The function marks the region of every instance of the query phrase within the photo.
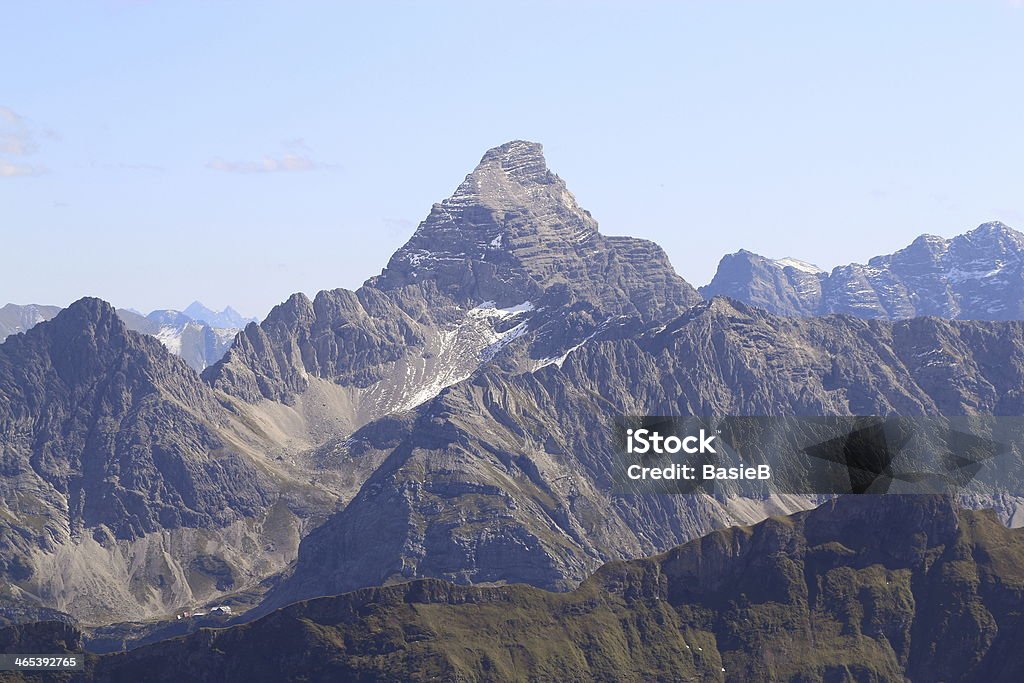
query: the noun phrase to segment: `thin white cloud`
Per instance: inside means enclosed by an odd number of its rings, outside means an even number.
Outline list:
[[[19,160],[12,159],[12,157],[23,157],[36,153],[39,148],[34,132],[27,123],[26,119],[9,107],[0,105],[0,178],[4,178],[39,175],[48,171],[46,167],[41,165],[23,163]],[[50,134],[57,135],[49,130],[46,135],[49,140]]]
[[[9,123],[17,125],[21,125],[21,117],[11,109],[0,104],[0,119]]]
[[[0,133],[0,154],[6,154],[18,156],[22,156],[34,153],[38,149],[38,145],[33,141],[29,133],[22,131],[16,132]]]
[[[46,167],[24,164],[17,164],[0,159],[0,177],[8,177],[31,176],[39,175],[46,172]]]
[[[266,156],[260,161],[226,161],[222,159],[215,159],[207,164],[207,168],[215,170],[233,173],[268,173],[302,171],[309,171],[327,168],[328,165],[314,161],[307,156],[289,153],[277,158]]]

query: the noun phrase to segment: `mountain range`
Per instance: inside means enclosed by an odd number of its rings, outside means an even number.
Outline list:
[[[541,614],[552,608],[623,599],[608,577],[662,572],[658,559],[624,569],[620,561],[663,552],[697,538],[740,544],[743,531],[715,531],[819,506],[822,498],[721,487],[714,494],[627,496],[614,488],[614,422],[622,415],[1024,415],[1024,323],[1015,320],[1018,234],[992,223],[927,252],[945,254],[928,267],[909,249],[871,262],[874,297],[906,298],[916,309],[880,303],[884,315],[832,313],[815,309],[783,310],[765,301],[812,302],[812,279],[822,292],[850,288],[800,262],[773,262],[743,253],[725,259],[711,287],[735,287],[735,292],[698,291],[676,274],[662,249],[650,241],[605,235],[545,162],[540,144],[516,140],[488,151],[450,197],[436,205],[381,272],[358,289],[294,295],[236,335],[225,355],[202,370],[125,322],[125,314],[96,299],[84,299],[0,344],[0,616],[60,609],[85,627],[84,638],[145,638],[183,609],[228,601],[248,621],[301,600],[365,589],[337,602],[308,602],[252,624],[283,631],[299,620],[334,645],[348,636],[314,626],[324,604],[344,611],[353,629],[367,629],[351,612],[359,601],[397,602],[419,589],[456,603],[513,594],[437,583],[392,584],[428,577],[465,585],[523,583],[542,589],[573,590],[604,564],[605,570],[567,599],[520,587],[513,592]],[[843,609],[881,609],[878,623],[857,621],[876,642],[882,623],[914,621],[907,593],[876,595],[850,577]],[[799,575],[850,559],[843,547],[811,552],[803,567],[771,565],[779,550],[759,541],[751,551],[779,573],[777,604],[808,606],[791,595]],[[730,643],[704,665],[751,666],[722,653],[756,647],[696,608],[683,621]],[[945,547],[974,516],[929,503]],[[991,508],[1004,524],[1024,515],[1020,497],[1003,494],[965,502]],[[888,673],[918,665],[914,648],[889,631]],[[422,666],[480,676],[481,659],[468,664],[432,650]],[[837,648],[854,647],[851,612],[836,616]],[[812,513],[758,527],[761,540],[815,518]],[[835,536],[855,554],[876,552],[869,536]],[[784,634],[798,629],[775,607],[742,618],[775,619]],[[556,677],[578,663],[545,660],[539,675]],[[165,654],[210,642],[206,633],[166,647]],[[949,273],[977,273],[999,261],[999,274],[958,280]],[[942,286],[958,307],[933,311]],[[926,553],[892,571],[921,572]],[[153,313],[146,324],[173,326],[177,317]],[[652,587],[644,598],[681,605]],[[807,620],[788,647],[803,648]],[[928,533],[927,516],[907,514]],[[610,661],[590,672],[619,671]],[[366,667],[395,665],[383,656]],[[807,547],[832,543],[820,534]],[[495,654],[491,666],[512,665]]]
[[[827,273],[813,265],[794,259],[772,260],[743,250],[723,257],[713,280],[700,291],[706,297],[727,296],[781,315],[809,316],[841,313],[866,318],[906,318],[924,316],[971,320],[1017,320],[1024,317],[1024,235],[999,222],[991,222],[951,239],[922,234],[908,246],[890,255],[873,257],[868,263],[840,266]]]
[[[175,605],[208,599],[282,569],[292,560],[305,518],[330,509],[331,499],[295,472],[293,466],[275,454],[275,443],[234,414],[188,365],[152,337],[131,331],[111,306],[98,299],[84,299],[0,345],[0,431],[3,447],[0,459],[0,567],[4,581],[0,589],[0,605],[64,610],[86,624],[107,623],[114,614],[121,618],[163,616]]]
[[[26,331],[36,324],[54,317],[59,311],[60,307],[30,304],[22,306],[14,304],[7,304],[0,308],[0,342],[13,334]]]
[[[651,558],[608,563],[568,594],[549,593],[526,586],[468,587],[427,579],[297,603],[247,625],[212,629],[138,648],[124,655],[90,656],[84,680],[123,681],[228,680],[273,681],[302,677],[319,680],[452,680],[707,681],[740,680],[1015,681],[1024,669],[1018,642],[1024,631],[1019,605],[1024,597],[1024,534],[1005,527],[990,513],[958,509],[948,498],[923,496],[844,496],[811,511],[719,531]],[[0,640],[54,652],[77,651],[82,637],[66,624],[50,623],[0,630]]]
[[[244,318],[229,306],[219,313],[212,311],[198,301],[192,303],[184,312],[168,309],[154,310],[146,316],[131,309],[117,309],[118,314],[130,329],[156,337],[173,353],[180,356],[197,371],[201,371],[221,358],[230,346],[235,335],[247,324],[258,321],[253,318]],[[53,318],[61,309],[55,306],[24,305],[6,304],[0,311],[0,343],[10,335],[28,330],[37,323]]]

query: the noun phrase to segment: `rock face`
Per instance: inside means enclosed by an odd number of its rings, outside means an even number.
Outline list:
[[[90,661],[86,680],[271,680],[311,679],[362,680],[597,680],[902,680],[1013,681],[1024,677],[1024,658],[1018,645],[1024,629],[1019,607],[1024,597],[1024,531],[1004,528],[991,513],[962,511],[939,497],[842,497],[810,512],[769,519],[755,526],[721,530],[650,559],[609,563],[570,594],[552,594],[524,586],[462,587],[427,579],[299,603],[247,625],[198,633]]]
[[[284,561],[274,552],[247,560],[241,546],[270,543],[280,534],[257,534],[255,526],[276,513],[286,537],[295,517],[280,501],[283,475],[263,462],[272,445],[255,437],[180,358],[172,355],[156,339],[129,331],[112,307],[97,299],[82,299],[43,323],[0,344],[0,556],[0,599],[64,609],[87,621],[123,614],[164,613],[185,602],[225,591],[224,578],[206,580],[200,556],[235,567],[235,580],[240,586],[279,568]]]
[[[562,180],[547,168],[540,144],[516,140],[489,151],[450,198],[436,205],[407,244],[396,252],[381,275],[366,284],[384,290],[393,290],[431,279],[439,291],[465,306],[493,300],[501,308],[529,300],[543,306],[546,297],[587,302],[608,315],[637,315],[646,319],[683,309],[699,300],[699,294],[674,273],[663,251],[653,243],[632,238],[605,237],[598,232],[597,223],[588,212],[580,208]]]
[[[50,321],[0,346],[0,387],[4,400],[0,421],[4,428],[3,473],[7,478],[30,472],[43,479],[67,500],[72,532],[105,524],[117,537],[134,538],[158,527],[211,524],[220,515],[250,514],[268,502],[257,472],[229,451],[216,461],[197,457],[226,447],[209,426],[223,411],[197,376],[148,337],[130,333],[110,306],[96,299],[83,299]],[[141,500],[135,492],[141,489],[153,494]]]
[[[808,319],[781,317],[723,297],[705,301],[673,272],[661,249],[646,241],[604,236],[544,162],[539,145],[514,141],[490,151],[450,198],[436,206],[381,274],[359,288],[293,296],[239,334],[227,356],[199,376],[154,340],[131,332],[100,302],[86,300],[0,347],[0,421],[4,448],[0,548],[4,597],[67,611],[95,623],[160,616],[232,592],[250,603],[272,585],[260,612],[309,597],[428,575],[461,583],[524,582],[568,590],[603,563],[662,551],[724,525],[749,523],[816,504],[810,497],[706,495],[623,496],[613,493],[612,424],[620,415],[1024,414],[1024,333],[1021,322],[953,322],[932,318],[890,321],[839,315]],[[1018,500],[988,500],[1008,519]],[[818,279],[808,266],[792,261],[784,267]],[[803,276],[790,272],[777,286]]]
[[[352,407],[352,428],[382,415],[417,404],[473,373],[482,362],[506,358],[509,368],[525,368],[570,349],[615,316],[631,316],[647,321],[680,312],[700,299],[695,290],[675,274],[662,249],[652,243],[637,239],[601,236],[591,215],[579,207],[561,179],[546,168],[540,144],[517,141],[490,150],[450,198],[436,205],[407,244],[393,256],[386,269],[355,292],[340,290],[320,292],[312,301],[299,293],[273,310],[263,324],[248,326],[226,358],[203,375],[213,386],[252,403],[267,399],[291,404],[310,387],[311,378],[326,381],[333,393]]]
[[[1014,320],[1024,318],[1024,235],[999,222],[991,222],[950,240],[924,234],[907,247],[891,255],[874,257],[867,265],[855,264],[837,267],[829,274],[792,260],[775,261],[744,251],[724,257],[712,282],[700,290],[704,296],[728,296],[780,314],[801,316],[843,313],[866,318],[906,318],[920,316],[934,316],[953,319]]]
[[[771,415],[892,414],[903,415],[1022,414],[1024,407],[1024,324],[915,320],[895,322],[865,321],[845,316],[811,319],[782,318],[722,298],[693,307],[666,325],[645,327],[638,318],[610,328],[557,362],[530,373],[509,374],[490,368],[444,392],[405,421],[389,423],[387,440],[375,422],[324,453],[325,458],[350,459],[372,453],[383,463],[349,504],[303,540],[293,575],[270,594],[266,607],[422,575],[464,583],[521,582],[558,590],[575,585],[602,562],[657,552],[725,524],[745,523],[770,513],[810,505],[810,497],[771,498],[738,506],[724,489],[714,498],[704,495],[623,496],[612,493],[615,419],[622,415]]]

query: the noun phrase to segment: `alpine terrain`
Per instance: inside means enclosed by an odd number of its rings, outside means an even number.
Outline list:
[[[1016,681],[1024,670],[1018,640],[1024,633],[1019,605],[1024,597],[1024,531],[1006,529],[993,514],[959,509],[944,497],[846,496],[809,512],[769,519],[754,526],[724,529],[651,558],[606,564],[571,593],[549,593],[526,586],[466,587],[427,579],[297,603],[250,624],[201,632],[116,655],[89,658],[84,680],[278,681],[301,675],[309,679],[375,681],[399,680],[758,681],[777,680]],[[39,643],[49,652],[76,651],[81,637],[64,624],[54,622],[0,632],[0,642]]]
[[[1024,235],[998,222],[991,222],[949,240],[929,234],[920,236],[910,245],[894,254],[872,258],[867,265],[853,264],[837,267],[830,273],[795,259],[772,260],[743,250],[724,257],[712,282],[700,290],[704,296],[728,296],[779,314],[804,316],[843,313],[866,318],[902,318],[929,316],[957,319],[996,320],[1018,320],[1024,316]]]
[[[642,239],[606,236],[547,165],[540,144],[515,140],[489,151],[449,198],[437,204],[381,272],[356,289],[292,295],[258,324],[247,324],[221,358],[200,373],[151,337],[134,332],[105,302],[87,298],[0,345],[0,570],[0,595],[9,621],[49,619],[56,609],[83,625],[86,642],[130,646],[203,623],[174,617],[184,611],[228,603],[243,622],[298,601],[383,586],[348,597],[289,608],[251,626],[253,633],[304,618],[302,610],[358,610],[359,601],[401,602],[418,590],[456,602],[523,600],[539,615],[550,609],[588,610],[606,600],[627,620],[638,595],[666,622],[709,633],[694,644],[720,653],[698,664],[739,665],[727,652],[759,647],[730,629],[747,619],[772,619],[795,652],[802,649],[819,593],[832,578],[843,576],[844,612],[828,623],[844,648],[865,633],[877,647],[884,628],[888,672],[911,666],[919,652],[905,640],[923,567],[960,540],[961,519],[993,520],[933,504],[937,536],[916,555],[893,560],[889,580],[912,581],[901,594],[871,594],[856,553],[873,553],[869,537],[818,534],[806,543],[806,560],[782,563],[780,548],[800,550],[806,522],[825,512],[770,522],[758,531],[715,531],[804,510],[824,502],[819,497],[722,486],[712,494],[638,495],[615,492],[615,420],[624,415],[1024,415],[1024,323],[1011,319],[1021,300],[1013,279],[1014,233],[992,224],[947,243],[932,270],[908,271],[911,255],[895,255],[871,268],[896,273],[917,309],[883,315],[782,316],[778,306],[701,294],[676,274],[661,247]],[[752,604],[799,604],[799,625],[771,606],[722,625],[684,594],[667,592],[661,558],[623,566],[623,560],[661,553],[714,532],[707,543],[727,546],[713,563],[717,577],[743,571],[745,557],[762,557],[772,570],[747,592]],[[516,656],[491,654],[491,663],[431,652],[430,672],[511,666]],[[993,509],[1003,524],[1024,519],[1020,498],[1003,493],[962,502]],[[528,588],[468,588],[439,583],[393,584],[426,577],[465,585],[524,583],[539,589],[571,591],[604,564],[607,568],[570,596],[553,596]],[[824,289],[828,277],[803,264],[761,265],[777,283],[808,277]],[[945,285],[959,308],[926,309],[926,283]],[[972,289],[956,273],[980,271],[999,261],[1003,270]],[[318,625],[316,614],[304,622],[335,648],[344,636]],[[579,662],[537,664],[549,678]],[[1009,544],[1015,533],[1002,529],[989,535]],[[194,648],[206,634],[167,647]],[[392,663],[366,655],[367,670]],[[665,557],[692,557],[700,543]],[[437,616],[455,630],[463,616]],[[391,649],[390,631],[377,645]]]

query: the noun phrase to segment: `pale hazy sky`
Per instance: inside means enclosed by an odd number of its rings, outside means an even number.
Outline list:
[[[721,255],[744,248],[772,257],[793,256],[828,267],[899,249],[923,231],[950,237],[994,218],[1024,229],[1024,5],[1010,0],[899,2],[589,2],[415,3],[104,1],[5,3],[0,13],[0,302],[64,304],[88,294],[142,310],[185,306],[194,299],[260,316],[292,292],[356,286],[379,271],[435,203],[450,194],[488,148],[517,137],[543,142],[550,165],[598,220],[604,233],[644,236],[663,244],[680,274],[698,286],[708,282]]]

